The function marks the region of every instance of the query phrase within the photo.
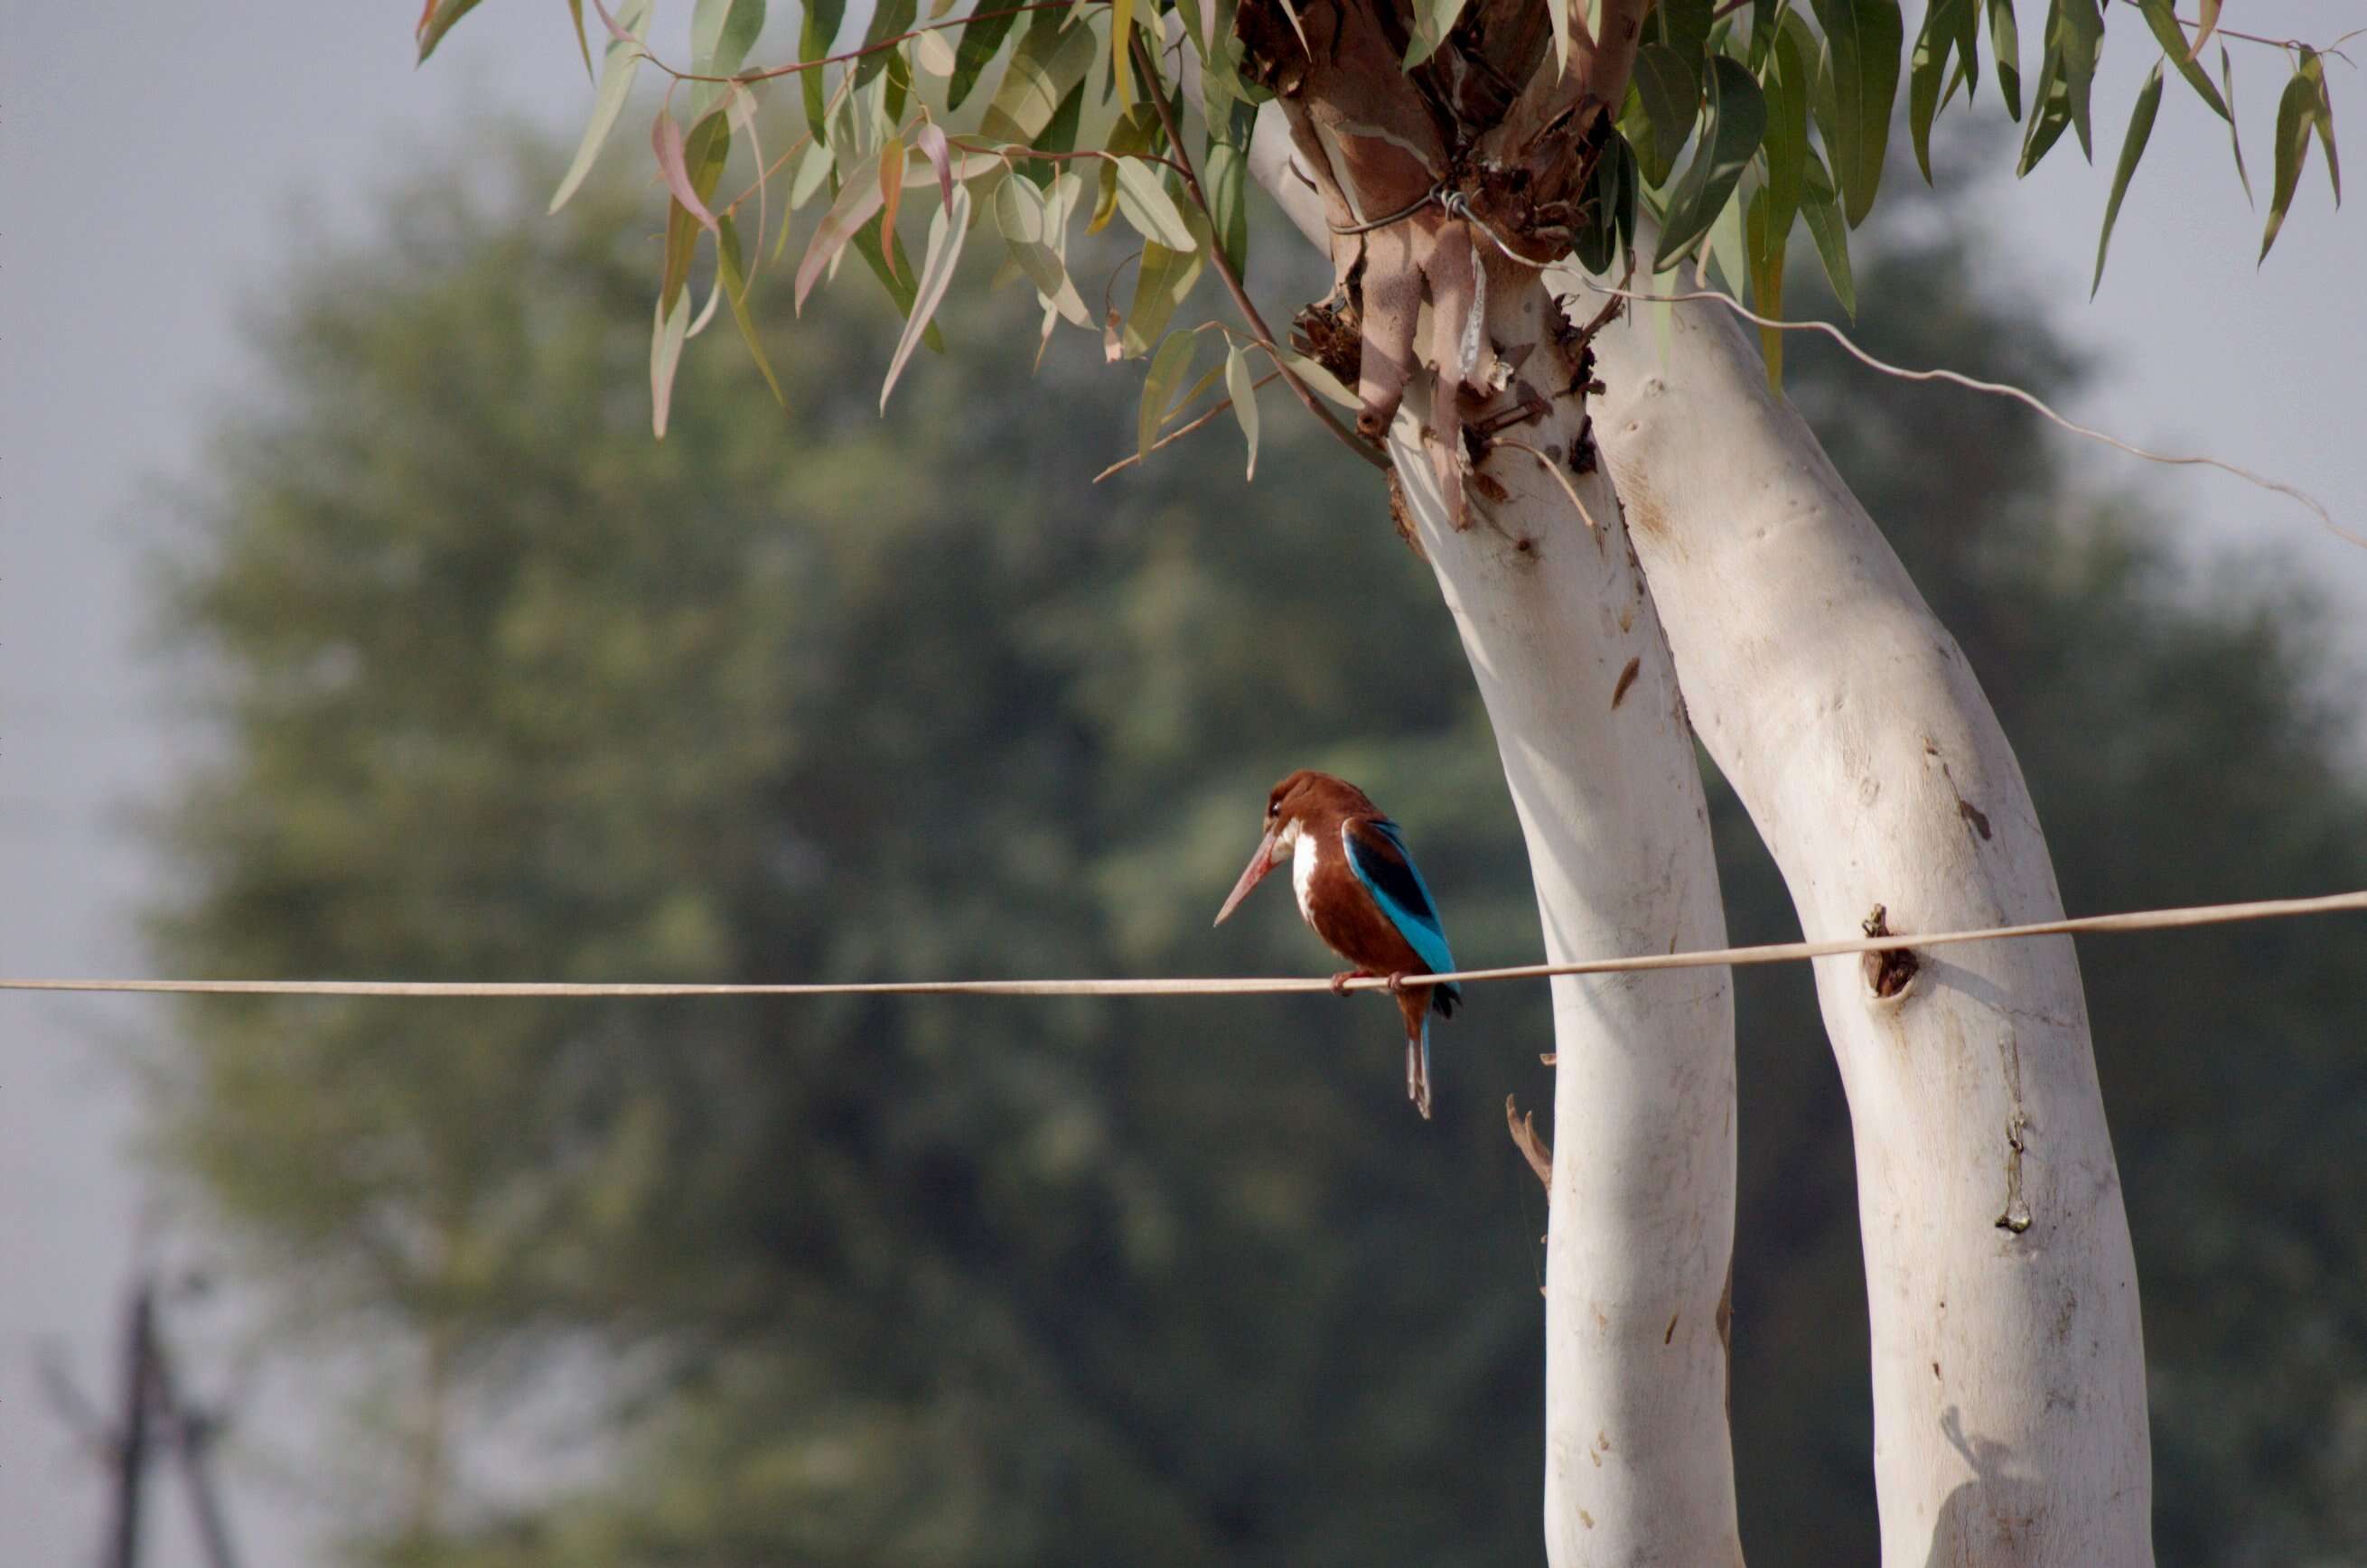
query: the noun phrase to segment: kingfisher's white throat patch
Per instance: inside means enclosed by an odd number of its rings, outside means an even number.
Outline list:
[[[1313,879],[1317,866],[1318,844],[1314,837],[1304,832],[1299,822],[1295,818],[1286,830],[1286,836],[1293,843],[1292,878],[1297,903],[1304,919],[1312,924],[1311,894]]]

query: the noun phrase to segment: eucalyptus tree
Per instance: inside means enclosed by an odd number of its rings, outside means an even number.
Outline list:
[[[753,66],[765,0],[697,0],[674,60],[651,44],[652,0],[593,1],[605,37],[591,121],[553,206],[568,198],[611,135],[645,62],[672,78],[648,138],[666,210],[650,352],[652,426],[663,438],[685,344],[725,313],[764,366],[747,297],[760,270],[787,265],[793,211],[820,206],[790,275],[798,306],[854,253],[904,314],[880,391],[881,408],[940,331],[965,243],[990,227],[1054,333],[1065,321],[1142,369],[1135,461],[1196,424],[1204,396],[1229,403],[1256,463],[1259,388],[1273,379],[1387,480],[1372,492],[1433,569],[1486,703],[1528,847],[1547,955],[1554,960],[1720,946],[1725,928],[1693,747],[1697,738],[1734,785],[1783,872],[1809,938],[2041,920],[2062,912],[2050,855],[2011,749],[1962,655],[1781,392],[1778,339],[1670,302],[1704,277],[1780,317],[1788,247],[1803,229],[1842,303],[1852,299],[1848,236],[1878,203],[1904,77],[1908,140],[1926,176],[1934,118],[1988,75],[2022,132],[2016,167],[2025,173],[2071,132],[2092,156],[2095,70],[2109,29],[2159,55],[2131,108],[2096,265],[2173,74],[2234,132],[2232,40],[2282,54],[2264,258],[2317,142],[2339,196],[2324,49],[2219,29],[2216,0],[2185,21],[2166,0],[1932,0],[1910,49],[1898,0],[990,0],[957,18],[946,0],[878,0],[859,39],[843,39],[844,0],[810,0],[785,64]],[[2151,1560],[2146,1393],[2134,1265],[2072,943],[2056,938],[1818,966],[1818,995],[1852,1103],[1873,1337],[1876,1475],[1886,1562],[2140,1563]],[[1557,1095],[1547,1272],[1546,1544],[1555,1563],[1738,1561],[1725,1340],[1734,1203],[1733,1007],[1723,971],[1555,982]],[[1251,183],[1262,184],[1331,262],[1333,288],[1276,334],[1244,284]],[[1117,276],[1077,276],[1070,238],[1121,220],[1142,243]],[[418,28],[423,57],[476,0],[430,0]],[[1223,285],[1232,319],[1195,321],[1184,308],[1205,276]],[[797,113],[786,132],[759,95],[793,79]]]

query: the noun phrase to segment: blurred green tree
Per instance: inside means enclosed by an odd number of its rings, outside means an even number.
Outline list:
[[[1535,915],[1500,769],[1444,610],[1358,482],[1297,421],[1273,421],[1263,483],[1186,460],[1091,486],[1134,428],[1103,367],[1054,352],[1031,381],[1015,370],[1036,311],[1014,291],[948,356],[911,372],[892,423],[870,406],[892,333],[860,308],[795,324],[777,296],[755,303],[791,412],[781,421],[740,355],[690,355],[665,445],[645,431],[646,258],[635,193],[596,181],[558,222],[540,214],[555,169],[539,152],[479,178],[431,177],[395,197],[382,236],[302,265],[265,332],[271,389],[227,422],[162,568],[168,639],[219,717],[222,745],[166,819],[187,886],[154,923],[163,959],[184,973],[742,979],[1320,969],[1326,961],[1277,904],[1217,933],[1206,929],[1274,775],[1304,762],[1350,773],[1409,824],[1468,962],[1534,957]],[[1503,1136],[1502,1096],[1544,1097],[1542,991],[1499,987],[1441,1037],[1441,1122],[1405,1115],[1387,1010],[1319,998],[1104,1002],[192,1002],[155,1066],[155,1124],[244,1265],[307,1322],[401,1370],[400,1447],[353,1543],[359,1556],[422,1565],[765,1562],[919,1564],[1504,1562],[1535,1552],[1540,1194]],[[2075,909],[2327,889],[2367,880],[2330,709],[2296,698],[2323,640],[2316,612],[2279,585],[2186,595],[2132,503],[2080,499],[2020,410],[1863,381],[1801,353],[1794,392],[1965,646],[2022,753]],[[2146,1284],[2166,1561],[2248,1562],[2367,1544],[2367,1245],[2341,1199],[2367,1131],[2367,973],[2357,935],[2319,924],[2124,940],[2083,953]],[[1733,1403],[1748,1544],[1761,1565],[1873,1557],[1863,1330],[1845,1112],[1804,972],[1742,976],[1744,1145]],[[2060,388],[2074,369],[2025,308],[1981,297],[1955,232],[1890,253],[1860,326],[1875,350]],[[530,1506],[489,1504],[470,1477],[470,1416],[586,1348],[602,1356],[607,1478]],[[1718,824],[1737,940],[1788,935],[1789,903],[1730,801]]]

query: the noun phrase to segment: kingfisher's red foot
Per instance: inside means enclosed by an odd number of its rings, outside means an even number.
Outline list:
[[[1331,978],[1331,987],[1333,994],[1342,998],[1347,997],[1346,983],[1353,979],[1370,977],[1365,971],[1359,969],[1351,969],[1335,973]]]
[[[1402,996],[1408,976],[1406,972],[1392,972],[1385,977],[1386,988],[1391,996]]]

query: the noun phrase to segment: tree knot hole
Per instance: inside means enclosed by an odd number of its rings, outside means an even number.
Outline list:
[[[1863,971],[1865,983],[1874,997],[1881,999],[1895,999],[1903,994],[1920,971],[1920,961],[1909,948],[1898,948],[1867,953],[1863,955]],[[1887,921],[1886,908],[1877,903],[1861,925],[1864,935],[1872,939],[1893,936]]]

